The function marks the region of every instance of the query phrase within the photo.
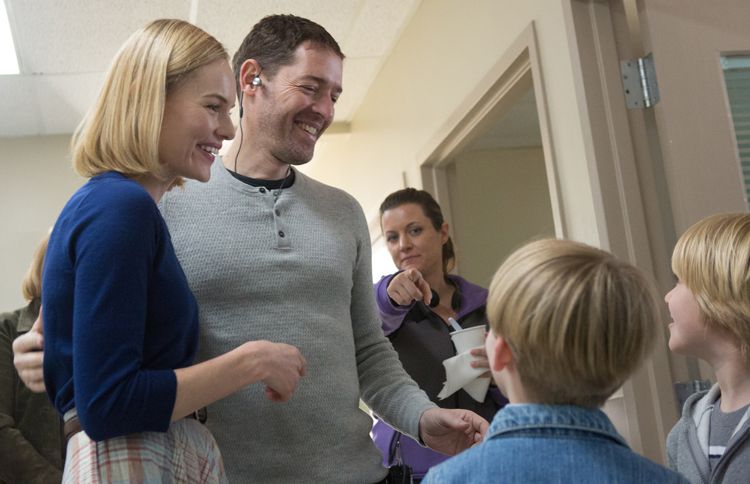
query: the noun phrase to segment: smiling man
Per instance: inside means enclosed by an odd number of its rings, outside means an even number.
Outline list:
[[[316,142],[333,120],[335,103],[342,91],[343,54],[335,40],[319,24],[289,14],[265,17],[248,33],[233,60],[241,109],[240,129],[227,155],[215,163],[209,184],[190,183],[165,197],[162,207],[179,257],[201,309],[202,358],[210,358],[243,340],[268,340],[296,345],[308,362],[307,371],[291,401],[279,404],[258,385],[211,406],[208,424],[222,449],[230,482],[377,482],[385,478],[380,456],[369,437],[371,419],[357,408],[360,397],[378,414],[397,428],[447,453],[454,453],[477,440],[486,423],[472,412],[437,409],[401,368],[397,355],[382,334],[371,290],[370,240],[362,209],[349,194],[318,182],[292,168],[312,159]]]

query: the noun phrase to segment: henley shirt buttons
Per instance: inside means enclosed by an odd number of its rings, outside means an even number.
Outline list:
[[[281,238],[284,238],[285,237],[285,233],[283,231],[279,231],[278,234]]]
[[[266,193],[266,189],[263,187],[262,186],[259,190],[259,192],[263,194]]]
[[[278,209],[275,210],[275,215],[278,216],[280,216],[280,210]]]

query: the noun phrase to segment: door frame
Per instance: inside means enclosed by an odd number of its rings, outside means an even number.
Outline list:
[[[532,21],[519,35],[475,88],[466,96],[457,109],[417,155],[420,164],[423,188],[432,194],[441,206],[446,221],[452,225],[451,203],[446,170],[457,154],[478,137],[501,115],[512,107],[529,88],[533,87],[538,117],[555,233],[558,238],[564,238],[566,233],[551,134],[546,96],[544,90],[534,24]]]
[[[567,0],[566,5],[570,17],[571,34],[575,39],[579,67],[577,84],[580,88],[577,97],[580,111],[587,120],[591,134],[586,141],[587,157],[596,173],[600,197],[597,215],[601,217],[605,247],[620,258],[627,260],[653,276],[659,294],[663,294],[675,283],[669,263],[676,238],[675,222],[657,127],[653,109],[628,110],[626,106],[620,68],[620,60],[643,56],[638,10],[634,0]],[[668,333],[665,322],[669,320],[665,305],[661,305],[660,326],[651,356],[621,389],[620,395],[629,443],[637,451],[657,462],[666,463],[666,437],[679,416],[673,384],[675,380],[701,377],[701,372],[696,360],[670,354],[667,343]]]

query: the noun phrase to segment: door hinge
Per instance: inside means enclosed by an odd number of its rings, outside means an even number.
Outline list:
[[[659,95],[653,57],[651,52],[644,57],[630,60],[621,61],[621,74],[625,96],[626,104],[629,109],[646,108],[654,106],[659,100]]]

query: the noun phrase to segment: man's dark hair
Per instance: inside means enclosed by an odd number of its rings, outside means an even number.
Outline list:
[[[345,57],[335,39],[320,25],[307,19],[292,15],[271,15],[263,18],[256,24],[244,39],[233,58],[233,67],[237,84],[237,92],[240,93],[239,79],[241,65],[248,59],[254,59],[259,63],[262,70],[268,78],[272,78],[281,67],[292,63],[295,51],[299,45],[307,41],[328,49],[343,60]]]

